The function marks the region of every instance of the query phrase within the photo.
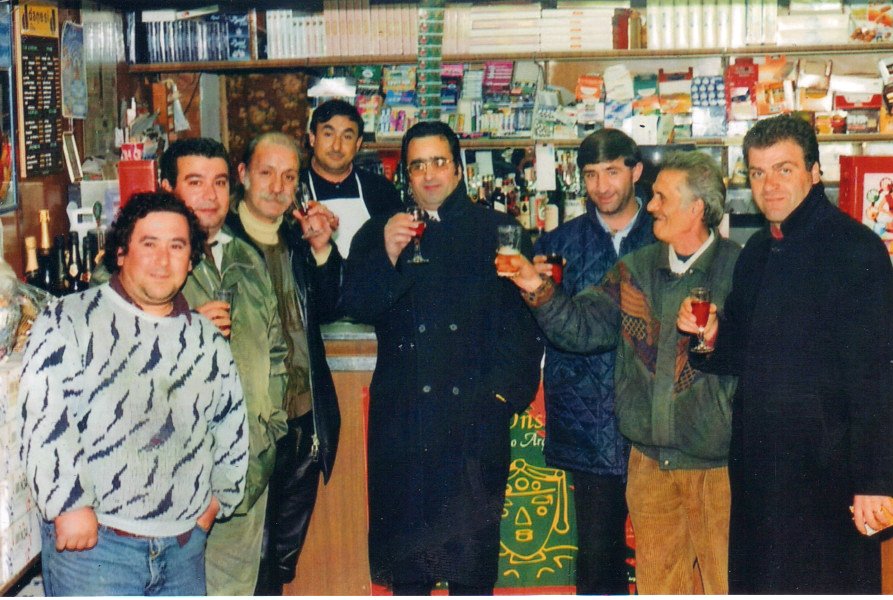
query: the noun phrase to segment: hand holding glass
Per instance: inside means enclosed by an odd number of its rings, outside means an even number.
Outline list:
[[[509,224],[507,225],[499,225],[497,229],[497,251],[496,264],[497,274],[511,277],[517,275],[519,271],[519,267],[514,258],[520,256],[521,235],[522,231],[520,225]]]
[[[214,297],[215,299],[226,303],[231,306],[234,294],[234,290],[227,288],[220,288],[215,291]]]
[[[704,337],[705,329],[709,319],[710,309],[710,292],[709,288],[703,287],[697,287],[692,289],[690,294],[692,312],[695,317],[698,330],[698,344],[691,351],[697,353],[708,353],[713,351],[713,348],[706,344]]]
[[[414,205],[407,209],[407,213],[413,217],[414,221],[413,225],[414,229],[413,241],[414,245],[414,250],[413,255],[408,262],[412,264],[424,264],[430,261],[423,257],[420,250],[420,246],[421,238],[426,228],[428,216],[426,212],[419,207]]]
[[[298,189],[293,199],[294,206],[301,216],[306,218],[310,207],[310,202],[314,200],[306,183],[301,182]],[[308,220],[308,227],[306,231],[303,235],[303,239],[308,239],[317,235],[322,232],[313,227]]]
[[[556,253],[550,253],[546,255],[546,263],[551,265],[551,276],[556,285],[562,284],[564,260],[560,254]]]

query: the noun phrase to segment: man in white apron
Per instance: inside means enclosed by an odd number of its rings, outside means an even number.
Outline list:
[[[376,174],[356,168],[352,163],[362,144],[363,122],[356,108],[346,101],[335,99],[324,102],[314,110],[309,125],[309,139],[313,152],[309,168],[300,171],[300,180],[307,188],[312,199],[321,202],[340,219],[340,225],[333,239],[342,257],[348,257],[351,240],[362,224],[372,216],[388,216],[403,209],[397,191],[387,179]]]

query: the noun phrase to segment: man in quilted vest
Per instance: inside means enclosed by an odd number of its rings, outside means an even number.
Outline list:
[[[628,444],[619,432],[614,413],[613,350],[588,354],[568,353],[548,343],[546,347],[544,383],[547,418],[546,425],[545,458],[548,465],[570,471],[573,477],[578,543],[576,587],[579,594],[625,594],[628,590],[625,535],[626,507],[625,487]],[[653,242],[652,219],[634,189],[644,169],[636,142],[620,130],[602,129],[588,136],[580,145],[577,161],[587,192],[586,212],[541,237],[535,247],[535,254],[559,254],[565,261],[561,288],[572,295],[598,283],[621,256]]]
[[[676,314],[681,303],[694,287],[710,287],[713,302],[721,306],[731,286],[732,271],[740,248],[733,242],[720,238],[716,229],[724,212],[725,188],[719,166],[702,152],[673,153],[663,161],[647,208],[654,219],[654,233],[658,241],[621,258],[600,283],[571,297],[520,256],[519,272],[513,279],[550,342],[568,352],[587,353],[617,349],[614,372],[615,410],[619,431],[631,442],[626,495],[636,539],[636,580],[641,594],[690,594],[699,588],[710,594],[727,593],[728,537],[730,495],[727,463],[731,428],[731,400],[736,381],[734,377],[708,374],[693,369],[688,359],[689,336],[676,329]]]

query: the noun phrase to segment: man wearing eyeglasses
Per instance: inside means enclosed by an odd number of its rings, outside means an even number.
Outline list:
[[[379,351],[371,388],[368,434],[369,545],[372,580],[392,585],[395,595],[428,594],[437,580],[447,580],[451,594],[491,594],[497,578],[500,524],[510,457],[509,436],[510,421],[532,401],[538,384],[543,347],[534,322],[510,282],[498,279],[493,268],[498,225],[513,223],[512,217],[469,202],[465,187],[458,139],[450,128],[441,122],[422,122],[409,129],[402,142],[402,157],[414,201],[430,216],[420,246],[429,263],[410,264],[411,251],[406,251],[416,229],[412,216],[401,212],[390,218],[373,217],[356,233],[345,268],[344,303],[346,314],[376,327]],[[521,250],[530,255],[531,243],[524,239]]]

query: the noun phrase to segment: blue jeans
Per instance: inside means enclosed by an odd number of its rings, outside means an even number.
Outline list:
[[[204,559],[204,552],[207,536],[197,525],[185,541],[184,536],[174,537],[140,538],[123,536],[104,526],[99,526],[97,544],[90,550],[58,552],[55,548],[55,531],[53,522],[42,522],[41,527],[42,552],[41,557],[45,592],[47,596],[119,596],[132,595],[155,596],[202,596],[206,594]]]

